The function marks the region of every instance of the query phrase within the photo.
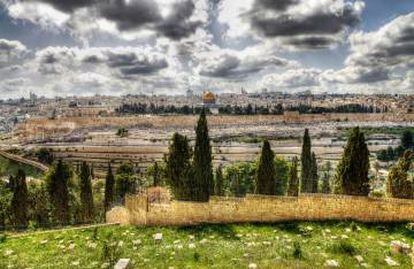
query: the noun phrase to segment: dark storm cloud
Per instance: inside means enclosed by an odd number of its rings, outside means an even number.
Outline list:
[[[42,2],[50,4],[55,7],[55,8],[67,13],[73,12],[75,9],[90,6],[97,2],[97,0],[25,0],[22,2]]]
[[[111,21],[115,22],[120,30],[125,30],[138,29],[145,25],[150,24],[159,23],[162,19],[158,6],[155,1],[147,0],[134,0],[127,2],[124,0],[110,0],[106,1],[102,1],[98,6],[101,15],[105,18]]]
[[[188,19],[193,14],[195,7],[194,3],[190,0],[173,4],[173,12],[158,25],[157,28],[163,35],[170,38],[174,40],[178,40],[182,38],[187,37],[191,34],[195,32],[198,27],[202,25],[202,23],[198,21],[193,22],[189,22]]]
[[[144,54],[137,55],[137,54],[132,52],[128,53],[116,53],[108,52],[107,66],[114,68],[118,68],[122,74],[126,76],[144,74],[149,74],[154,73],[160,70],[168,67],[168,61],[163,57]]]
[[[390,70],[384,67],[379,66],[377,67],[348,66],[344,68],[335,72],[331,72],[329,71],[325,72],[323,79],[327,81],[332,83],[351,84],[366,84],[373,83],[390,80]]]
[[[194,14],[195,6],[192,0],[178,1],[173,4],[171,14],[165,17],[161,15],[159,4],[156,1],[150,0],[70,0],[22,0],[25,2],[40,2],[47,3],[60,10],[66,13],[73,13],[77,8],[88,7],[91,14],[95,14],[115,23],[117,27],[120,31],[129,31],[145,29],[153,30],[159,34],[174,40],[178,40],[190,36],[203,24],[199,21],[190,21],[189,18]]]
[[[164,18],[160,14],[159,8],[156,2],[149,0],[133,0],[128,3],[124,0],[113,0],[99,5],[100,14],[107,19],[115,22],[121,31],[138,29],[145,27],[154,30],[160,34],[174,40],[179,40],[194,33],[201,24],[201,22],[188,20],[192,15],[195,9],[195,6],[192,0],[183,1],[177,2],[173,5],[171,14]]]
[[[399,36],[395,38],[393,45],[386,48],[384,47],[382,52],[385,56],[389,57],[406,56],[410,56],[414,55],[414,25],[410,24],[409,24],[405,26],[406,28],[401,29],[401,32]]]
[[[41,63],[47,64],[51,64],[59,62],[59,60],[55,55],[51,54],[47,55],[45,55],[41,61]]]
[[[398,43],[393,47],[388,48],[385,53],[386,56],[393,57],[398,56],[402,56],[406,55],[407,56],[414,55],[414,43],[409,42],[411,43],[398,44]]]
[[[259,9],[259,10],[263,8],[268,9],[276,10],[278,11],[282,11],[286,10],[289,6],[296,4],[300,1],[298,0],[256,0],[254,4],[254,9]]]
[[[57,48],[50,47],[41,51],[36,54],[36,60],[38,64],[38,71],[43,74],[62,74],[70,70],[92,70],[90,64],[93,64],[93,69],[98,68],[102,68],[106,66],[113,70],[119,71],[122,76],[127,76],[143,74],[151,74],[168,67],[168,63],[166,59],[163,55],[151,52],[141,51],[126,47],[119,50],[110,49],[106,48],[90,50],[80,50],[63,47]]]
[[[412,42],[414,42],[414,27],[412,25],[408,25],[407,28],[403,29],[399,38],[397,39],[397,43]]]
[[[58,48],[49,47],[37,53],[37,58],[39,63],[44,64],[53,64],[63,62],[67,60],[71,60],[75,57],[75,53],[70,49],[65,47]]]
[[[18,41],[9,40],[5,39],[0,39],[0,69],[2,68],[9,67],[13,65],[21,63],[27,57],[28,51],[26,47],[21,43]]]
[[[286,66],[290,63],[286,60],[275,57],[265,58],[250,57],[243,59],[241,59],[234,55],[228,54],[223,54],[218,56],[207,59],[201,63],[201,68],[199,74],[203,76],[212,77],[235,79],[243,78],[249,75],[257,73],[271,66],[279,66],[277,67]]]
[[[351,40],[351,46],[353,53],[347,58],[347,63],[353,65],[366,66],[375,68],[381,66],[388,68],[400,65],[410,65],[414,63],[413,57],[414,55],[414,12],[396,19],[376,32],[355,35]]]
[[[372,83],[376,82],[389,80],[389,70],[387,70],[383,68],[379,68],[375,69],[368,70],[365,72],[361,72],[359,76],[355,82],[358,83]]]
[[[336,10],[334,8],[325,10],[321,9],[307,10],[303,13],[308,15],[302,15],[302,13],[291,13],[296,11],[289,10],[289,7],[302,8],[308,8],[300,6],[306,1],[294,0],[283,0],[279,1],[265,0],[256,0],[251,11],[246,15],[250,22],[253,29],[255,29],[261,34],[266,37],[272,38],[279,37],[285,39],[284,43],[289,44],[294,47],[305,49],[316,49],[328,47],[333,44],[338,43],[338,38],[333,38],[344,32],[346,29],[355,27],[361,21],[361,15],[359,10],[349,2],[345,2],[341,8]]]
[[[310,49],[308,50],[315,49],[320,49],[328,47],[338,41],[336,39],[328,36],[313,36],[315,37],[310,36],[312,37],[298,38],[293,38],[287,41],[286,44],[294,46],[303,49]]]
[[[43,50],[36,53],[35,57],[38,67],[38,72],[45,75],[56,74],[62,74],[69,70],[73,64],[76,56],[75,52],[69,48],[65,47],[48,47]]]
[[[91,55],[84,57],[82,60],[82,62],[90,64],[97,64],[102,62],[102,60],[99,56],[95,55]]]
[[[159,61],[159,62],[148,64],[150,63],[137,63],[131,66],[125,67],[120,68],[121,73],[126,76],[135,75],[146,74],[150,74],[155,72],[161,69],[168,67],[168,65],[166,61]]]
[[[345,14],[316,14],[302,19],[293,18],[288,15],[284,15],[274,18],[265,18],[255,15],[252,16],[252,25],[266,36],[270,37],[285,36],[291,36],[309,34],[336,34],[342,31],[347,27],[355,26],[359,21],[359,17],[350,13],[346,16]]]
[[[220,59],[213,58],[210,62],[203,63],[200,71],[200,75],[212,77],[226,77],[234,75],[235,71],[239,66],[241,62],[239,58],[235,56],[227,54],[225,54],[220,56]]]

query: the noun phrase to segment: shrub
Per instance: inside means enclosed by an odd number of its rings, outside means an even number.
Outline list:
[[[375,190],[374,190],[370,192],[370,196],[376,198],[384,198],[385,196],[385,192],[382,190],[377,189]]]
[[[92,235],[91,237],[93,241],[94,239],[94,241],[98,239],[98,227],[94,227],[92,231]]]
[[[341,240],[333,245],[332,247],[332,251],[335,253],[347,255],[352,256],[356,254],[358,252],[356,247],[348,240]]]
[[[0,234],[0,244],[5,242],[7,238],[8,237],[4,234]]]
[[[44,148],[42,148],[37,151],[36,155],[39,161],[45,164],[51,165],[53,163],[54,159],[53,154],[50,149]]]
[[[128,132],[130,132],[125,128],[119,128],[116,133],[117,136],[122,137],[120,138],[126,137],[128,136]]]
[[[112,233],[108,233],[110,234],[107,234],[106,238],[103,242],[101,253],[101,258],[103,263],[109,263],[109,267],[113,267],[118,260],[120,259],[121,255],[122,254],[120,249],[118,248],[118,244],[115,242],[111,242],[110,238],[113,238]]]
[[[414,186],[412,181],[409,177],[409,171],[411,167],[412,163],[412,159],[414,155],[414,152],[408,149],[399,160],[397,164],[393,167],[391,169],[388,175],[387,182],[387,190],[391,197],[405,199],[412,199],[414,191],[413,192]]]
[[[200,259],[200,254],[197,252],[195,252],[193,258],[194,256],[194,260],[198,262]]]
[[[305,227],[299,227],[299,233],[303,236],[308,237],[312,236],[312,234],[313,228],[309,227],[309,226]]]
[[[295,243],[294,241],[293,248],[293,252],[292,254],[295,259],[300,259],[304,256],[303,255],[302,249],[300,243],[296,241]]]
[[[355,222],[351,222],[350,227],[353,232],[359,231],[358,230],[359,228]]]

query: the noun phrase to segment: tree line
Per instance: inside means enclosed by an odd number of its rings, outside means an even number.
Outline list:
[[[186,105],[178,107],[173,105],[156,105],[152,103],[148,104],[144,103],[134,103],[132,104],[123,104],[119,107],[115,109],[115,112],[119,114],[183,114],[185,115],[200,114],[203,108]],[[205,113],[209,113],[209,109],[204,109]]]
[[[126,195],[134,193],[145,187],[145,180],[138,175],[138,169],[131,163],[125,163],[119,166],[115,174],[109,162],[103,187],[97,182],[94,186],[92,182],[93,174],[93,167],[84,162],[74,168],[61,160],[57,160],[52,166],[42,181],[27,181],[24,170],[19,169],[15,175],[9,177],[8,182],[0,181],[0,229],[7,227],[12,227],[19,229],[42,227],[62,226],[76,224],[102,222],[106,211],[116,204],[122,204]]]
[[[380,151],[377,155],[377,159],[381,161],[387,162],[394,161],[398,160],[404,153],[407,150],[413,150],[414,148],[414,142],[412,133],[410,130],[406,130],[401,134],[400,144],[398,147],[394,148],[390,146],[386,149]]]
[[[302,151],[300,160],[295,156],[290,163],[283,159],[277,157],[271,148],[269,141],[264,140],[259,159],[251,163],[238,163],[224,167],[220,166],[215,169],[213,194],[218,195],[226,195],[243,196],[247,193],[253,193],[267,195],[283,195],[296,196],[300,193],[330,193],[359,196],[368,196],[371,191],[371,179],[369,175],[370,167],[370,154],[364,133],[358,127],[354,127],[349,136],[341,158],[334,172],[332,172],[332,165],[329,161],[322,167],[322,171],[319,171],[316,154],[312,150],[309,132],[306,128],[303,138]],[[167,183],[170,187],[175,199],[182,200],[207,201],[207,194],[212,194],[211,183],[207,184],[201,193],[206,194],[201,199],[193,196],[194,186],[198,186],[197,193],[203,188],[202,182],[196,181],[208,178],[210,183],[212,178],[211,171],[212,164],[205,166],[209,174],[203,178],[194,176],[194,166],[192,166],[193,154],[187,138],[179,134],[174,134],[172,144],[170,145],[166,173]],[[413,197],[413,184],[408,173],[411,166],[412,151],[407,150],[397,165],[392,168],[387,180],[387,192],[389,197],[402,198]],[[197,139],[202,138],[206,146],[210,142],[206,131],[202,137],[197,132]],[[208,146],[208,157],[211,163],[211,153],[210,146]]]
[[[388,112],[388,108],[382,109],[372,105],[352,104],[348,104],[331,107],[324,107],[312,106],[303,104],[284,107],[280,103],[275,105],[260,106],[256,105],[248,104],[244,106],[232,105],[219,106],[218,109],[219,114],[228,115],[283,115],[285,111],[297,111],[302,114],[342,113],[375,113]],[[187,105],[179,106],[179,107],[172,105],[157,105],[153,103],[148,104],[146,103],[137,103],[127,104],[123,104],[115,110],[118,114],[172,114],[195,115],[200,114],[203,109],[202,107],[196,107]],[[210,112],[208,108],[205,108],[205,113],[209,114]]]

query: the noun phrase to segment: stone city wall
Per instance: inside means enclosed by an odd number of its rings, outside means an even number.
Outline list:
[[[387,222],[414,221],[414,200],[373,198],[367,197],[341,196],[335,195],[307,194],[296,197],[267,196],[257,195],[249,195],[244,198],[212,197],[208,203],[173,201],[169,203],[149,203],[146,195],[132,196],[126,198],[125,207],[116,207],[107,213],[107,222],[119,222],[124,224],[143,225],[194,225],[202,223],[233,223],[256,222],[276,222],[300,220],[310,221],[315,220],[352,220],[366,222]],[[119,216],[123,216],[121,220]]]

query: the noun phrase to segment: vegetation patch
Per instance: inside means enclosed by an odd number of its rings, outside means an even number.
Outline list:
[[[400,268],[412,268],[410,256],[401,254],[393,254],[390,249],[391,241],[396,240],[412,244],[414,236],[405,224],[392,224],[377,225],[332,221],[330,222],[301,222],[281,224],[206,225],[190,227],[155,227],[111,226],[89,229],[71,230],[29,234],[25,236],[13,238],[13,234],[9,234],[0,241],[0,268],[112,268],[113,263],[121,258],[130,258],[133,268],[246,268],[252,263],[257,264],[258,268],[322,268],[328,260],[335,260],[343,268],[360,268],[360,264],[354,255],[359,255],[370,268],[387,268],[386,258],[389,257],[400,264]],[[301,229],[312,230],[312,236],[303,236]],[[358,227],[354,232],[353,226]]]
[[[21,169],[25,172],[27,176],[35,178],[39,178],[43,176],[43,172],[40,170],[34,167],[16,162],[5,158],[4,157],[0,157],[0,175],[5,176],[16,175],[18,170]]]

